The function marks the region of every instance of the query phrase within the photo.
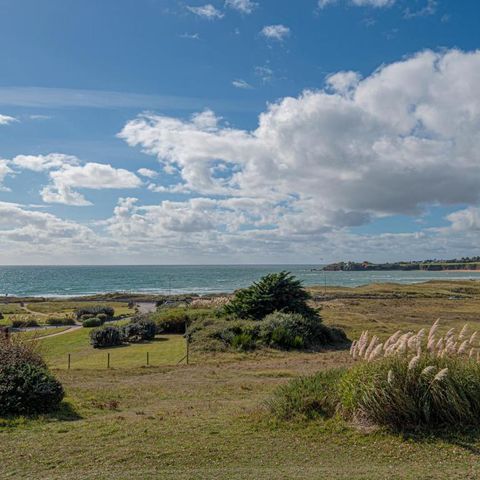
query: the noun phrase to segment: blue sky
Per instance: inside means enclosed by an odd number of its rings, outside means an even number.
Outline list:
[[[480,63],[478,23],[480,6],[477,1],[419,0],[101,0],[0,0],[0,65],[0,263],[311,263],[347,259],[386,260],[478,254],[476,238],[480,229],[478,144]]]

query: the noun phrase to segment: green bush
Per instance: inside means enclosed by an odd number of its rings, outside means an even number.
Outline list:
[[[231,346],[236,349],[246,351],[255,349],[256,345],[255,341],[250,333],[240,333],[233,337],[231,342]]]
[[[116,346],[121,345],[123,340],[123,336],[121,331],[118,327],[112,326],[104,326],[104,327],[96,329],[90,332],[90,342],[93,348],[103,348]]]
[[[108,315],[104,313],[101,313],[97,315],[96,318],[101,319],[99,320],[103,323],[102,324],[109,320],[109,319]]]
[[[48,325],[55,326],[66,326],[75,325],[75,321],[73,318],[63,317],[51,317],[53,318],[48,318],[45,323]]]
[[[279,419],[288,420],[298,417],[299,418],[312,419],[318,417],[323,417],[327,418],[334,415],[339,405],[338,383],[344,373],[344,369],[331,369],[333,370],[322,371],[312,376],[297,378],[286,384],[279,387],[267,402],[267,405],[273,415]]]
[[[84,307],[80,308],[75,311],[76,318],[79,319],[87,315],[91,317],[98,317],[99,314],[105,314],[108,319],[112,319],[115,313],[113,308],[109,306],[101,305],[91,305],[93,306]]]
[[[368,363],[362,363],[347,372],[341,382],[340,389],[341,405],[346,415],[351,418],[358,418],[397,430],[410,429],[418,427],[450,427],[457,428],[461,426],[480,426],[480,365],[472,359],[456,357],[440,357],[422,354],[413,367],[410,357],[403,356],[384,357]]]
[[[57,408],[64,396],[64,391],[62,386],[52,375],[39,355],[36,351],[32,342],[22,343],[17,340],[0,339],[0,415],[25,415],[49,412]]]
[[[345,334],[341,331],[331,329],[323,324],[320,317],[316,316],[304,317],[298,314],[292,313],[275,312],[265,317],[261,323],[260,332],[260,338],[263,344],[274,348],[295,349],[299,349],[303,348],[314,349],[324,346],[348,341]]]
[[[2,312],[0,312],[0,320],[3,320],[4,318],[4,316]]]
[[[84,328],[89,328],[100,327],[103,323],[101,319],[97,317],[92,317],[94,318],[89,318],[83,321],[82,324]]]
[[[38,327],[40,326],[37,320],[33,319],[12,319],[11,324],[12,328],[21,328]]]
[[[237,291],[234,297],[224,308],[226,314],[235,316],[244,319],[248,319],[261,320],[267,315],[276,311],[281,311],[291,313],[297,313],[306,317],[315,316],[316,312],[306,302],[312,297],[303,287],[301,282],[288,272],[284,271],[279,273],[269,274],[261,278],[260,281],[253,283],[250,287]]]
[[[155,313],[150,315],[150,318],[157,324],[157,333],[174,334],[185,334],[185,324],[192,326],[195,322],[215,317],[215,312],[210,309],[190,309],[179,307],[177,308],[161,308]]]
[[[144,341],[149,341],[154,339],[157,330],[155,322],[142,318],[134,318],[132,322],[122,327],[122,332],[124,340],[132,343],[136,343]]]

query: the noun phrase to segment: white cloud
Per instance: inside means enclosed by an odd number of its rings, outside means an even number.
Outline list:
[[[480,108],[477,100],[480,94],[480,52],[465,53],[454,50],[440,53],[426,51],[404,60],[384,66],[363,80],[355,73],[343,72],[329,77],[327,90],[307,91],[297,98],[286,98],[270,106],[259,118],[258,128],[250,132],[225,126],[210,110],[187,120],[150,114],[144,115],[128,123],[119,135],[131,145],[142,147],[146,153],[156,155],[163,165],[176,170],[183,180],[176,187],[201,194],[260,199],[268,209],[275,211],[268,220],[277,235],[308,235],[365,223],[377,217],[400,214],[417,215],[428,205],[474,204],[480,200],[480,140],[477,133],[480,127]],[[245,216],[247,224],[253,222]]]
[[[277,25],[270,25],[263,27],[261,33],[265,38],[273,40],[281,41],[290,35],[290,28],[280,24]]]
[[[199,34],[197,33],[192,34],[188,33],[185,33],[180,35],[180,38],[194,40],[199,40],[200,38]]]
[[[188,10],[196,15],[206,19],[211,20],[223,18],[224,14],[219,10],[215,8],[212,4],[205,4],[207,5],[197,7],[187,6]]]
[[[465,209],[454,212],[447,216],[447,220],[451,222],[451,226],[448,227],[454,231],[464,232],[465,231],[472,231],[476,232],[480,231],[480,207],[470,207]]]
[[[9,189],[3,185],[5,178],[9,175],[13,174],[12,170],[9,166],[9,162],[6,160],[0,159],[0,191],[8,191]]]
[[[83,195],[73,189],[79,188],[99,190],[104,189],[127,189],[140,187],[142,184],[141,180],[133,173],[124,169],[117,169],[107,164],[91,163],[87,163],[83,166],[69,165],[65,165],[61,169],[53,171],[49,174],[52,183],[44,188],[41,192],[42,198],[46,203],[60,203],[77,206],[86,206],[91,204]]]
[[[225,6],[236,10],[242,13],[249,14],[253,12],[253,11],[258,5],[257,3],[252,1],[253,0],[226,0],[225,2]]]
[[[63,249],[71,250],[79,247],[86,248],[94,248],[97,242],[96,235],[87,227],[80,225],[75,222],[61,219],[49,213],[32,210],[20,205],[12,203],[0,202],[0,243],[4,248],[9,245],[15,247],[15,252],[11,251],[12,255],[21,251],[24,245],[26,249],[25,254],[31,255],[52,253],[52,244],[56,252]]]
[[[147,168],[141,168],[137,170],[137,172],[138,174],[144,177],[152,179],[158,176],[158,172],[155,171]]]
[[[12,159],[12,164],[20,168],[38,172],[61,168],[65,166],[74,165],[78,165],[80,162],[78,158],[74,156],[57,153],[53,153],[46,155],[18,155]]]
[[[237,88],[242,89],[252,89],[253,87],[249,83],[242,79],[236,79],[232,81],[232,85]]]
[[[349,0],[348,4],[349,3],[354,6],[362,7],[365,6],[378,8],[385,7],[389,7],[394,4],[396,0]],[[324,8],[330,5],[337,4],[340,0],[318,0],[318,4],[320,8]]]
[[[18,121],[16,118],[9,116],[0,114],[0,126],[3,125],[7,125]]]

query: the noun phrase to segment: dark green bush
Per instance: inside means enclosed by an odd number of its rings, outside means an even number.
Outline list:
[[[0,320],[3,320],[4,318],[4,316],[2,312],[0,312]]]
[[[64,396],[64,391],[61,384],[54,378],[37,352],[32,342],[24,343],[11,339],[0,339],[0,415],[24,415],[49,412],[57,408]]]
[[[132,322],[122,327],[122,332],[124,340],[131,343],[135,343],[145,341],[149,341],[154,340],[157,329],[156,324],[152,321],[145,318],[134,318]]]
[[[97,315],[96,318],[101,319],[99,320],[103,323],[102,324],[109,320],[109,316],[104,313],[101,313]]]
[[[40,326],[37,320],[33,319],[13,319],[11,322],[11,326],[14,328],[23,328],[34,327],[38,327]]]
[[[73,318],[59,317],[58,317],[47,318],[46,323],[47,325],[58,326],[66,326],[75,325],[75,321]]]
[[[315,316],[316,312],[306,302],[312,297],[303,287],[301,282],[294,277],[291,273],[284,271],[279,273],[269,274],[261,278],[260,281],[253,283],[250,287],[237,291],[233,299],[224,308],[226,313],[240,318],[247,319],[261,320],[267,315],[276,311],[282,311],[292,313],[297,313],[303,316]]]
[[[297,378],[286,384],[279,387],[267,402],[267,405],[273,415],[280,419],[289,420],[297,417],[301,418],[312,419],[318,417],[323,417],[327,418],[333,416],[338,408],[339,402],[338,384],[344,372],[344,369],[331,369],[333,370],[322,371],[312,376]]]
[[[98,317],[99,314],[104,314],[109,319],[113,318],[115,313],[113,308],[109,306],[101,305],[91,305],[93,306],[84,307],[77,309],[75,312],[77,319],[81,319],[84,315],[88,315],[91,317]]]
[[[0,415],[7,415],[30,414],[49,412],[58,407],[64,396],[64,391],[62,386],[52,375],[46,368],[27,363],[23,363],[18,365],[8,365],[0,366]]]
[[[82,323],[83,327],[88,328],[100,327],[103,323],[101,319],[97,317],[92,317],[94,318],[89,318],[83,321]]]
[[[118,327],[112,326],[104,326],[104,327],[96,329],[90,332],[90,342],[93,348],[103,348],[117,346],[122,344],[123,336],[121,331]]]

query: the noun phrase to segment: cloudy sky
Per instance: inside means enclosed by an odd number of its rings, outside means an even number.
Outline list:
[[[155,0],[0,0],[0,264],[36,264],[321,263],[340,260],[387,260],[441,258],[480,254],[480,34],[478,27],[480,7],[478,0]]]

